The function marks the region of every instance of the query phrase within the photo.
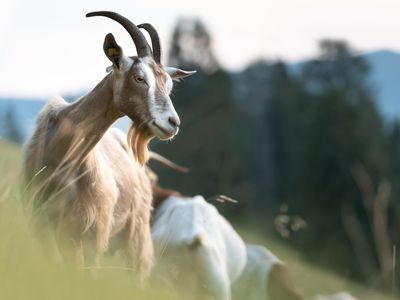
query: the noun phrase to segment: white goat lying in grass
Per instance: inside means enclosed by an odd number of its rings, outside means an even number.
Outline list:
[[[285,264],[281,261],[273,254],[264,247],[256,245],[246,245],[247,259],[246,266],[238,280],[237,280],[233,286],[233,299],[242,300],[242,299],[251,300],[300,300],[304,298],[297,293],[289,275],[288,269]]]
[[[276,256],[264,247],[257,245],[244,244],[241,238],[223,216],[219,214],[216,208],[207,202],[202,196],[186,197],[174,190],[164,189],[157,185],[157,176],[148,168],[148,174],[152,182],[154,212],[153,216],[152,237],[155,249],[156,263],[154,272],[156,276],[170,281],[178,291],[185,291],[187,295],[184,299],[192,299],[194,294],[202,299],[206,299],[206,295],[214,299],[255,300],[305,300],[296,290],[289,275],[287,266]],[[343,292],[332,295],[317,296],[314,300],[358,300],[347,293]],[[150,153],[152,158],[176,170],[186,173],[188,170],[173,163],[154,153]],[[221,200],[232,201],[229,197],[221,196]]]
[[[246,264],[246,255],[245,244],[228,222],[218,212],[214,206],[206,202],[202,196],[188,197],[183,197],[177,192],[156,187],[153,191],[156,210],[153,218],[152,235],[155,251],[156,261],[155,274],[166,277],[181,291],[187,294],[185,299],[193,298],[193,294],[202,299],[210,298],[214,299],[227,300],[231,299],[231,285],[240,275]]]
[[[155,274],[168,279],[180,290],[185,290],[190,295],[196,294],[204,299],[205,294],[215,299],[244,299],[253,300],[257,299],[284,300],[298,300],[303,299],[295,290],[288,273],[287,268],[277,257],[263,247],[252,245],[245,245],[241,238],[223,216],[219,214],[216,208],[207,202],[202,196],[184,197],[178,191],[164,189],[157,185],[157,176],[152,172],[153,203],[155,210],[153,217],[152,235],[156,259]],[[231,292],[233,287],[233,296]]]
[[[340,293],[328,295],[322,295],[316,296],[315,300],[357,300],[357,299],[353,297],[353,296],[346,292],[340,292]]]

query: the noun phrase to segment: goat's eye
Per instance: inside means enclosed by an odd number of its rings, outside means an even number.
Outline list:
[[[144,83],[145,82],[144,78],[140,76],[136,76],[135,79],[138,83]]]

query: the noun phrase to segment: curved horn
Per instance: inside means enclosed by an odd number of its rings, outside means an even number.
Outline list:
[[[152,42],[153,56],[154,60],[158,63],[160,64],[161,62],[161,55],[162,51],[161,50],[160,39],[158,34],[156,30],[151,24],[147,23],[144,23],[137,26],[138,28],[142,28],[146,30],[149,34]]]
[[[140,30],[136,25],[126,18],[117,13],[108,11],[98,11],[96,12],[91,12],[85,15],[87,16],[85,17],[102,16],[107,17],[119,23],[127,30],[135,44],[137,51],[138,57],[143,57],[151,55],[151,51],[147,42],[144,36]]]

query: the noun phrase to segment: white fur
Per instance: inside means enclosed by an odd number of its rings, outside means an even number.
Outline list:
[[[339,293],[328,295],[320,295],[316,296],[315,300],[358,300],[355,298],[350,294],[346,292],[341,292]]]
[[[231,299],[230,287],[232,282],[238,278],[246,263],[246,252],[244,243],[228,222],[218,212],[214,206],[206,202],[202,196],[197,196],[190,198],[183,198],[171,196],[162,203],[155,213],[152,229],[152,236],[156,253],[157,267],[162,274],[169,273],[168,276],[176,285],[186,287],[192,295],[196,289],[204,288],[208,294],[216,299],[225,300]]]
[[[173,81],[170,76],[167,76],[167,78],[166,85],[168,94],[171,93],[173,86]]]
[[[253,245],[246,245],[247,261],[246,266],[238,280],[234,283],[233,290],[235,295],[234,299],[238,299],[257,300],[261,299],[266,300],[268,299],[268,288],[267,284],[272,267],[276,264],[283,264],[272,252],[261,246]]]
[[[169,132],[173,132],[175,136],[178,133],[177,128],[173,127],[169,122],[169,118],[173,118],[179,121],[179,117],[169,97],[169,94],[172,89],[172,82],[171,77],[167,76],[166,86],[168,94],[165,95],[165,99],[166,103],[161,107],[156,101],[156,97],[155,93],[156,89],[156,80],[154,75],[151,69],[148,65],[146,57],[145,59],[141,59],[141,69],[143,70],[146,81],[149,86],[149,107],[150,113],[153,119],[157,124],[159,126]],[[157,131],[157,127],[153,128]]]
[[[130,69],[133,64],[134,61],[131,58],[124,55],[122,57],[121,63],[120,61],[121,66],[121,70],[126,71]]]

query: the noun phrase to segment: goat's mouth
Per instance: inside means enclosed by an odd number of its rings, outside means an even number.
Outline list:
[[[148,126],[154,135],[161,140],[167,140],[171,139],[178,133],[179,129],[178,127],[174,128],[168,128],[163,127],[160,125],[154,120],[150,122],[149,122]]]

